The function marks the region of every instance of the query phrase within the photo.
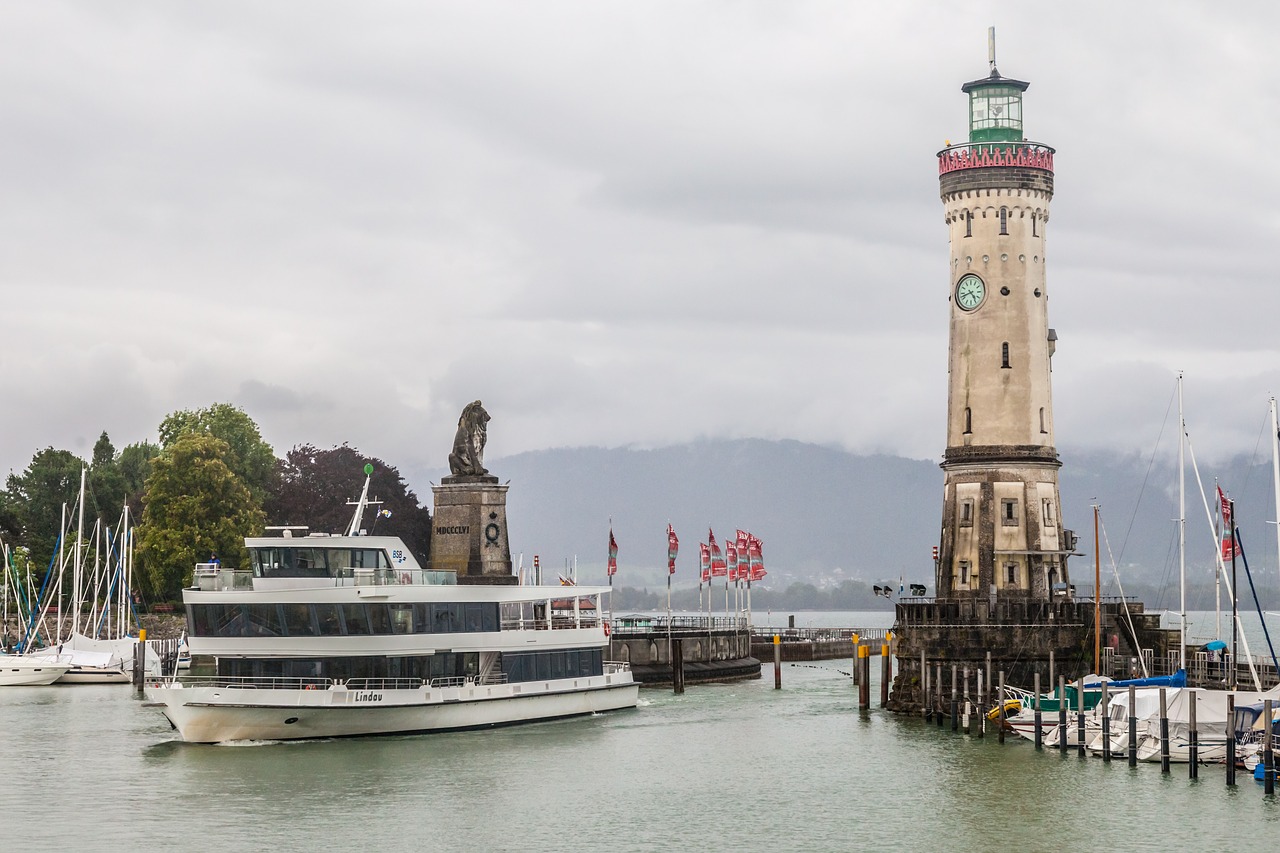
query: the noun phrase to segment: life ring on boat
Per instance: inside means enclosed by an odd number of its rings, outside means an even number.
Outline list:
[[[307,690],[314,690],[316,689],[315,685],[311,684],[307,684],[304,689]]]
[[[400,583],[403,585],[407,585],[411,583],[411,576],[409,572],[400,572]]]
[[[609,637],[611,633],[611,627],[609,621],[604,621],[603,624],[604,633],[606,637]]]

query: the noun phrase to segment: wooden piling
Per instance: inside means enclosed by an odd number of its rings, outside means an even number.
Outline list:
[[[1161,771],[1164,775],[1170,772],[1169,729],[1167,710],[1167,688],[1161,687],[1158,692],[1159,698],[1159,727],[1161,742]]]
[[[774,663],[775,689],[781,689],[782,684],[781,665],[781,654],[780,635],[775,634],[773,638],[774,652]]]
[[[1060,754],[1066,755],[1068,730],[1067,724],[1068,714],[1068,701],[1065,692],[1065,676],[1058,675],[1058,705],[1059,709],[1058,736],[1058,746]]]
[[[1102,736],[1102,758],[1105,764],[1112,760],[1109,706],[1109,695],[1108,682],[1102,681],[1101,705],[1103,710],[1101,718]]]
[[[969,713],[969,699],[970,695],[969,688],[969,669],[967,666],[962,668],[962,677],[960,693],[960,698],[961,720],[962,730],[967,734],[971,734],[971,716]]]
[[[1055,654],[1052,648],[1049,652],[1049,663],[1048,682],[1051,687],[1055,682]]]
[[[999,724],[998,733],[998,743],[1003,744],[1005,741],[1005,720],[1006,716],[1005,707],[1005,670],[999,671],[999,690],[998,705],[999,711],[998,720]]]
[[[864,643],[860,643],[858,647],[859,693],[859,710],[867,710],[870,706],[869,671],[869,647]]]
[[[892,680],[892,658],[889,652],[889,645],[887,641],[881,644],[881,671],[880,704],[881,708],[886,708],[889,703],[890,687]]]
[[[936,665],[936,675],[935,679],[937,700],[935,706],[935,716],[938,727],[943,727],[943,721],[944,696],[943,691],[943,665],[940,663]]]
[[[1226,786],[1231,787],[1236,786],[1236,770],[1235,766],[1236,756],[1235,711],[1235,698],[1233,693],[1228,693],[1226,699],[1227,703],[1226,720]]]
[[[923,715],[927,722],[932,720],[933,712],[933,698],[931,692],[931,669],[926,665],[925,654],[922,650],[921,655],[921,679]]]
[[[685,689],[685,676],[683,654],[683,639],[673,637],[670,641],[670,657],[672,670],[673,690],[675,695],[683,694]]]
[[[958,704],[957,681],[957,666],[952,663],[951,670],[951,696],[950,707],[951,729],[954,732],[958,731]]]
[[[1263,703],[1264,725],[1262,761],[1264,770],[1264,794],[1269,797],[1274,796],[1275,778],[1275,768],[1273,750],[1273,726],[1272,722],[1273,700],[1267,699]]]
[[[989,691],[989,681],[983,669],[979,669],[977,675],[978,682],[977,695],[977,712],[976,716],[977,738],[985,738],[985,732],[987,695]]]
[[[135,645],[132,678],[136,692],[140,694],[144,693],[146,650],[146,629],[140,629],[138,639]]]
[[[1137,767],[1137,733],[1136,700],[1135,688],[1131,684],[1128,688],[1128,762],[1130,767]]]
[[[1198,779],[1198,742],[1197,719],[1197,697],[1194,690],[1189,690],[1189,726],[1188,741],[1189,779]]]
[[[1077,723],[1078,756],[1082,757],[1086,757],[1086,741],[1085,734],[1086,730],[1085,699],[1085,693],[1083,676],[1077,681],[1078,699],[1077,706],[1078,710]]]
[[[1040,673],[1037,671],[1034,678],[1034,696],[1033,705],[1034,711],[1033,715],[1034,729],[1034,745],[1037,751],[1042,748],[1042,717],[1040,696],[1041,690]]]

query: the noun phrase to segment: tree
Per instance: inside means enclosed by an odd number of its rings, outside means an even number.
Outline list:
[[[266,503],[267,514],[273,524],[304,525],[314,532],[346,532],[354,509],[346,502],[358,499],[364,484],[364,465],[373,464],[369,490],[370,500],[376,498],[382,502],[364,515],[361,526],[373,533],[399,536],[423,567],[427,564],[430,534],[430,510],[419,505],[417,497],[407,486],[396,468],[346,445],[321,451],[309,444],[296,446],[278,464],[275,490]]]
[[[230,565],[245,566],[247,559],[243,538],[260,534],[265,518],[252,493],[224,461],[230,453],[225,441],[201,432],[191,432],[175,437],[152,462],[152,471],[146,483],[146,495],[142,521],[137,530],[137,555],[150,582],[153,598],[176,599],[182,587],[191,583],[195,563],[206,560],[212,552],[218,554]]]
[[[243,410],[228,403],[217,403],[209,407],[196,410],[182,410],[171,413],[162,422],[159,428],[161,447],[166,449],[185,434],[204,433],[218,438],[227,445],[228,451],[224,462],[242,481],[261,504],[272,490],[276,460],[272,447],[263,440],[257,425]]]
[[[119,452],[118,465],[125,490],[126,499],[135,512],[142,507],[146,480],[150,474],[152,461],[160,453],[160,446],[148,442],[141,442],[127,446]]]
[[[17,543],[27,548],[36,571],[42,575],[50,564],[61,532],[63,503],[71,510],[78,499],[81,473],[86,463],[71,452],[50,447],[36,453],[27,468],[20,474],[11,474],[7,479],[7,513],[17,528],[15,532]]]
[[[120,513],[126,496],[125,482],[121,473],[114,447],[106,431],[103,431],[95,444],[88,474],[88,489],[90,500],[87,509],[87,514],[101,516],[108,523],[113,523]]]

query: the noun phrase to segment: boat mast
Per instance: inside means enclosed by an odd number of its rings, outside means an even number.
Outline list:
[[[1178,455],[1179,483],[1179,514],[1178,519],[1180,582],[1180,642],[1179,651],[1180,669],[1186,670],[1186,623],[1187,619],[1186,596],[1185,541],[1185,455],[1186,429],[1183,408],[1183,374],[1179,371],[1177,383],[1179,412],[1179,451]]]
[[[1094,664],[1093,671],[1096,675],[1101,672],[1100,663],[1101,633],[1101,605],[1099,529],[1099,504],[1093,504],[1094,526],[1095,576]]]
[[[371,463],[366,463],[364,470],[366,477],[360,498],[355,504],[356,508],[346,534],[348,536],[354,536],[358,535],[363,514],[365,509],[369,503],[368,498],[368,493],[373,467]]]
[[[1276,399],[1273,395],[1270,399],[1270,408],[1272,437],[1273,477],[1275,501],[1277,541],[1278,556],[1280,553],[1280,427],[1277,420],[1277,406]],[[1280,568],[1280,559],[1278,559],[1278,568]]]
[[[77,535],[74,552],[73,590],[72,603],[73,610],[72,635],[79,632],[80,626],[80,606],[84,583],[82,561],[84,515],[86,476],[86,468],[82,466],[79,501],[78,522]]]

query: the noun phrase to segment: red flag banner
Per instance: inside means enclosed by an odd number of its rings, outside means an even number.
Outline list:
[[[715,539],[713,532],[709,529],[709,544],[711,555],[710,570],[711,568],[711,576],[718,577],[727,575],[727,564]]]
[[[608,553],[607,576],[612,577],[617,573],[617,559],[618,547],[612,530],[610,527]]]
[[[673,575],[675,572],[676,559],[679,545],[678,538],[670,523],[667,530],[668,537],[668,568],[669,574]]]
[[[766,574],[764,567],[762,555],[762,542],[753,536],[749,536],[748,550],[751,581],[761,580]]]
[[[700,582],[709,582],[710,574],[711,557],[709,546],[705,543],[700,543]]]
[[[1217,487],[1217,492],[1220,503],[1223,525],[1223,536],[1221,544],[1222,559],[1225,563],[1231,561],[1234,557],[1241,556],[1242,552],[1234,536],[1234,528],[1232,522],[1231,502],[1225,495],[1220,487]]]
[[[737,546],[734,541],[728,540],[725,544],[725,551],[728,567],[729,576],[730,580],[736,580],[738,576],[739,558]]]
[[[1230,501],[1227,499],[1220,486],[1217,489],[1217,493],[1220,504],[1222,518],[1223,522],[1224,530],[1229,531],[1231,528],[1231,508]]]

